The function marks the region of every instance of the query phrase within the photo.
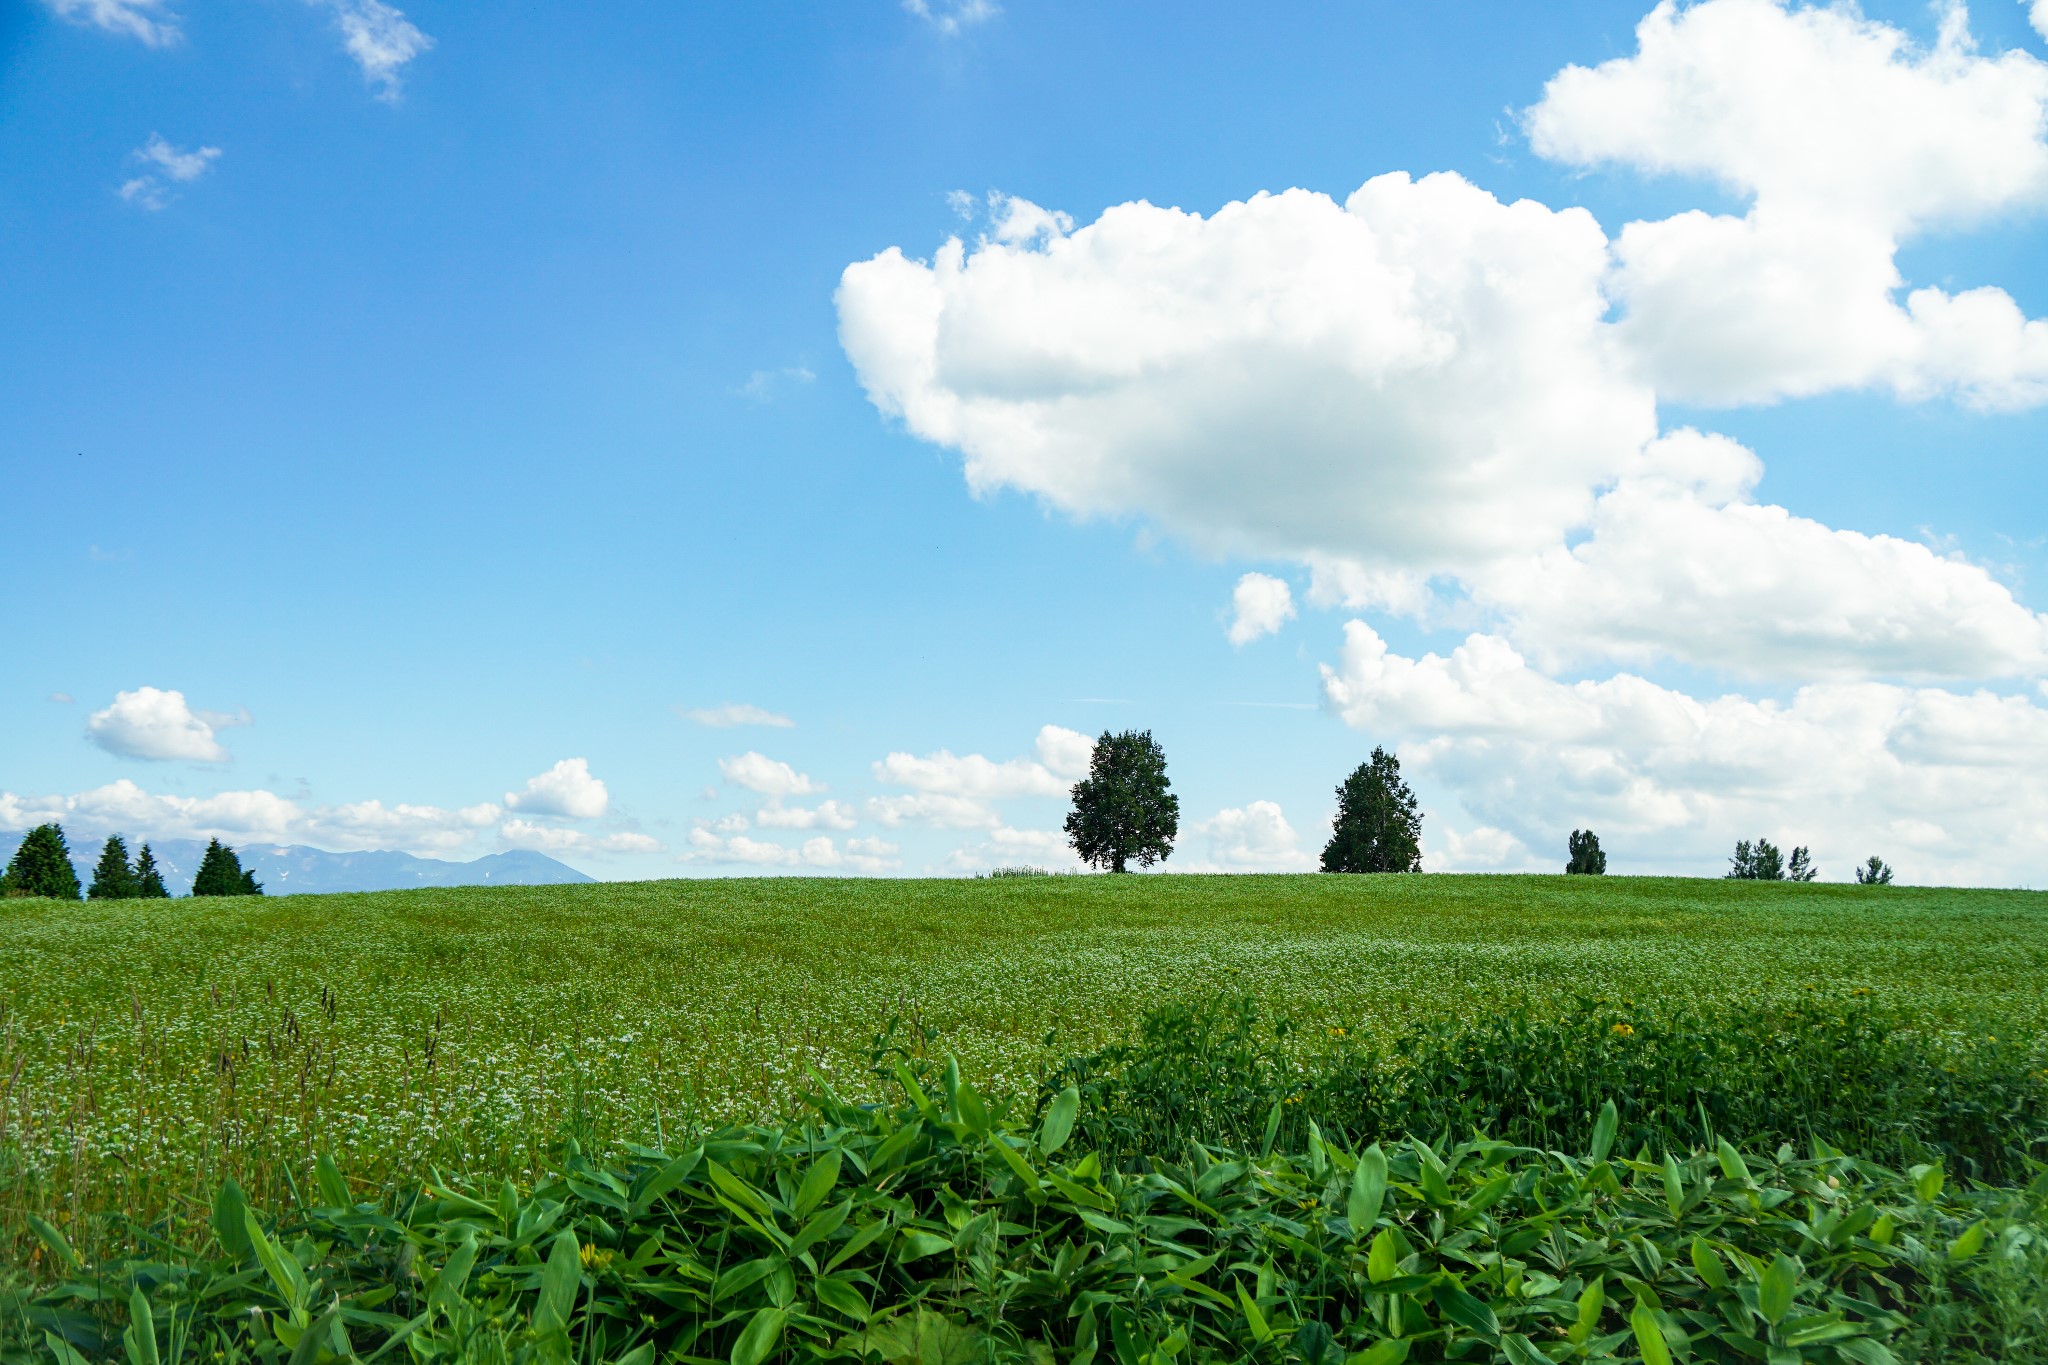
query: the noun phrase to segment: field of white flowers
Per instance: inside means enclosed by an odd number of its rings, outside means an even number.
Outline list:
[[[1252,992],[1319,1026],[1381,1034],[1418,1019],[1589,996],[1747,1000],[1859,986],[1941,1021],[1988,1008],[2037,1036],[2048,1022],[2048,894],[1620,878],[1144,877],[930,882],[772,880],[450,890],[206,902],[0,902],[0,1189],[0,1257],[30,1212],[158,1214],[198,1206],[228,1173],[271,1205],[291,1199],[290,1176],[322,1151],[370,1185],[440,1167],[530,1174],[571,1134],[590,1146],[659,1135],[692,1118],[765,1114],[819,1077],[853,1097],[869,1090],[869,1047],[893,1017],[917,1021],[987,1094],[1025,1094],[1051,1063],[1121,1034],[1158,1001],[1222,990]]]

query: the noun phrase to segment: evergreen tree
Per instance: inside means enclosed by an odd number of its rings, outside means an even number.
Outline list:
[[[16,851],[0,881],[0,894],[11,896],[38,896],[64,900],[81,900],[80,886],[61,827],[53,822],[31,829]]]
[[[1128,871],[1127,862],[1145,866],[1169,857],[1177,834],[1178,799],[1170,790],[1164,753],[1149,731],[1115,734],[1105,731],[1095,744],[1088,776],[1072,788],[1073,807],[1063,826],[1072,846],[1083,861],[1119,874]]]
[[[1812,863],[1808,847],[1798,846],[1793,850],[1787,871],[1787,879],[1796,882],[1813,882],[1817,875],[1817,870]]]
[[[1761,880],[1785,880],[1785,872],[1781,850],[1765,839],[1760,839],[1753,845],[1747,840],[1738,841],[1731,863],[1731,869],[1726,875],[1727,879]]]
[[[215,838],[210,840],[195,877],[191,894],[196,897],[258,895],[263,892],[251,873],[243,869],[235,852]]]
[[[1891,885],[1893,880],[1893,870],[1878,856],[1872,855],[1864,866],[1856,869],[1856,883],[1863,885]]]
[[[169,894],[156,863],[150,845],[146,843],[141,846],[135,867],[137,897],[146,899],[169,898]]]
[[[1565,870],[1567,874],[1603,875],[1606,871],[1606,856],[1601,848],[1596,834],[1590,830],[1574,830],[1568,838],[1569,861]]]
[[[86,898],[94,900],[131,899],[140,896],[139,883],[135,870],[131,867],[124,839],[118,833],[107,837]]]
[[[1415,796],[1402,778],[1397,757],[1376,746],[1368,762],[1360,765],[1337,789],[1339,807],[1331,839],[1322,854],[1321,871],[1342,873],[1419,872],[1421,820]]]

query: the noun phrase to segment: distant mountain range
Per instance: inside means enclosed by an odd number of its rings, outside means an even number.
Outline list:
[[[268,895],[391,890],[431,886],[587,884],[595,879],[541,853],[513,850],[462,862],[424,858],[397,851],[333,852],[304,846],[248,844],[235,846],[243,867],[252,869]],[[167,888],[177,896],[187,895],[206,846],[204,840],[170,839],[150,842]],[[96,840],[83,847],[74,841],[71,850],[82,888],[89,887],[102,844]],[[0,833],[0,867],[12,856],[24,837],[23,833]],[[130,841],[131,858],[139,848],[139,842]]]

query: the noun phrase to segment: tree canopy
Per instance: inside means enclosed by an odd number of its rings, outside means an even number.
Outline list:
[[[81,889],[61,826],[47,822],[29,831],[16,851],[0,881],[0,895],[49,897],[54,899],[77,900],[81,898]]]
[[[170,894],[163,881],[149,843],[144,843],[139,852],[135,867],[138,897],[146,899],[168,898]]]
[[[1877,855],[1872,855],[1863,866],[1856,869],[1856,882],[1862,885],[1890,885],[1893,880],[1893,869]]]
[[[130,862],[124,839],[118,834],[112,834],[106,840],[87,895],[90,900],[131,899],[140,896],[140,883]]]
[[[1095,744],[1088,776],[1072,788],[1073,807],[1063,826],[1076,853],[1085,862],[1120,874],[1129,870],[1128,863],[1146,867],[1169,856],[1178,830],[1178,798],[1170,790],[1163,750],[1149,732],[1103,733]]]
[[[1573,830],[1568,839],[1568,864],[1565,870],[1567,874],[1604,875],[1606,871],[1606,856],[1600,845],[1597,835],[1591,830]]]
[[[1376,746],[1369,760],[1355,770],[1336,790],[1339,807],[1331,839],[1322,854],[1321,871],[1349,873],[1420,872],[1421,818],[1415,796],[1401,776],[1398,758]]]
[[[235,852],[215,838],[210,841],[195,876],[191,894],[196,897],[216,896],[262,895],[262,888],[251,872],[243,869]]]

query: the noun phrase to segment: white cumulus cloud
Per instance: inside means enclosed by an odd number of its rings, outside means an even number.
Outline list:
[[[343,39],[344,51],[358,64],[366,81],[377,88],[377,98],[395,102],[401,92],[402,68],[434,46],[433,40],[405,17],[402,11],[379,0],[310,0],[315,4],[331,10]]]
[[[877,839],[855,838],[841,846],[828,836],[816,836],[795,847],[738,835],[723,836],[701,827],[690,831],[689,848],[678,860],[689,863],[854,872],[873,875],[900,868],[899,846]]]
[[[578,819],[595,819],[603,816],[608,808],[609,796],[605,784],[591,773],[587,759],[578,757],[560,760],[547,771],[529,779],[521,791],[505,793],[504,806],[530,814]]]
[[[1535,849],[1561,849],[1570,828],[1594,826],[1611,853],[1651,864],[1718,867],[1737,838],[1762,836],[1813,847],[1825,874],[1843,878],[1851,865],[1876,851],[1912,881],[1993,884],[2040,879],[2048,836],[2048,710],[2028,698],[1866,682],[1815,683],[1798,689],[1788,702],[1729,695],[1703,701],[1627,673],[1601,681],[1559,682],[1535,670],[1505,639],[1475,634],[1447,656],[1402,657],[1363,622],[1352,621],[1338,665],[1323,667],[1326,701],[1345,722],[1379,740],[1398,741],[1404,766],[1448,788],[1469,814]]]
[[[845,830],[855,827],[858,820],[853,808],[845,803],[827,799],[814,807],[792,807],[774,803],[756,812],[755,823],[764,828],[809,829],[815,828]]]
[[[98,838],[121,832],[133,842],[174,838],[220,838],[231,841],[305,845],[339,851],[393,849],[428,856],[445,856],[462,850],[500,818],[500,808],[488,803],[457,809],[401,803],[391,807],[374,800],[336,806],[308,806],[268,790],[229,791],[202,797],[152,793],[126,779],[69,796],[30,797],[0,791],[0,829],[23,829],[49,820],[63,823],[74,837]]]
[[[772,799],[818,794],[824,790],[823,784],[816,782],[808,775],[797,771],[789,764],[769,758],[755,751],[749,751],[740,755],[719,760],[719,768],[726,781]]]
[[[1881,384],[1912,400],[1946,393],[1983,408],[2016,408],[2048,402],[2048,325],[2028,321],[2005,291],[1982,286],[1957,295],[1925,287],[1900,300],[1899,246],[1928,227],[1967,224],[2007,210],[2048,205],[2048,64],[2024,51],[1979,54],[1960,3],[1945,8],[1936,45],[1920,49],[1901,29],[1864,17],[1851,6],[1797,7],[1766,0],[1717,0],[1681,7],[1666,0],[1638,25],[1636,54],[1558,73],[1524,119],[1534,149],[1560,161],[1709,179],[1754,201],[1744,217],[1693,212],[1627,226],[1616,241],[1614,291],[1625,312],[1619,330],[1662,395],[1704,403],[1745,403]]]
[[[245,711],[233,716],[192,710],[182,692],[146,686],[118,693],[112,704],[90,715],[87,732],[94,743],[109,752],[128,757],[162,761],[180,760],[223,764],[233,757],[216,739],[219,729],[251,723]]]
[[[1277,633],[1285,623],[1296,616],[1290,585],[1284,580],[1260,573],[1245,573],[1235,586],[1232,599],[1232,618],[1226,635],[1232,644],[1241,646],[1265,635]]]
[[[1227,808],[1190,827],[1188,833],[1207,842],[1209,861],[1187,869],[1193,871],[1236,871],[1289,872],[1313,871],[1320,864],[1317,856],[1301,847],[1299,835],[1288,821],[1281,806],[1270,800],[1255,800],[1240,808]]]
[[[162,0],[42,0],[49,10],[66,21],[134,38],[151,47],[165,47],[175,43],[182,37],[178,18]]]

